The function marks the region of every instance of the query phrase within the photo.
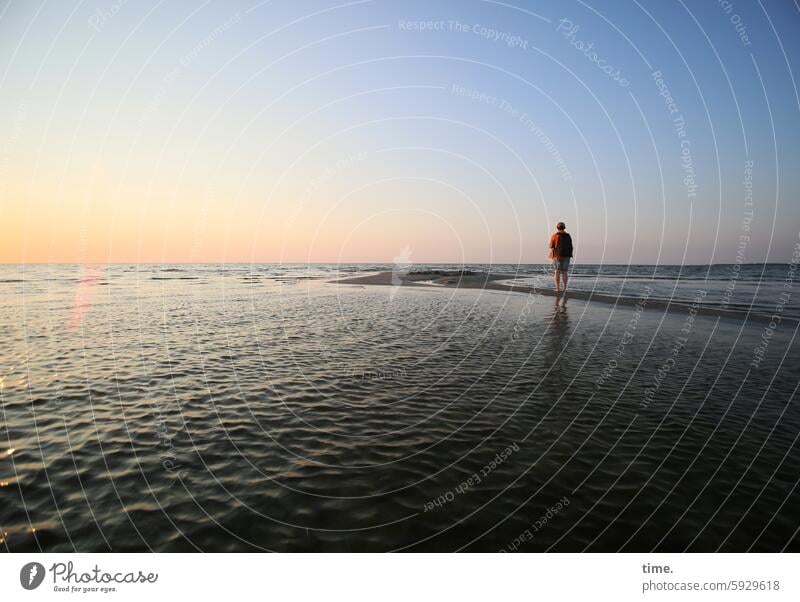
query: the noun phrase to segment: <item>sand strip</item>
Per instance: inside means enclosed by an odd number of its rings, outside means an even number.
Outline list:
[[[331,281],[331,283],[351,285],[411,286],[438,289],[442,287],[477,289],[512,292],[527,294],[538,294],[555,297],[557,293],[551,288],[539,288],[504,284],[498,281],[514,279],[514,275],[485,272],[454,272],[435,271],[431,272],[413,272],[409,273],[383,272],[366,276],[348,278]],[[697,310],[697,315],[726,318],[730,318],[740,321],[744,319],[761,323],[770,321],[770,315],[751,313],[747,316],[746,312],[701,305]],[[639,297],[627,297],[568,290],[567,298],[626,306],[632,306],[640,303]],[[667,301],[648,298],[646,308],[686,313],[692,309],[692,303],[684,301]],[[785,320],[797,320],[783,316]]]

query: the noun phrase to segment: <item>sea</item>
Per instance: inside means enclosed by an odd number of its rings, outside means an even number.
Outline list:
[[[336,280],[387,271],[462,269],[506,274],[507,281],[539,289],[553,285],[545,265],[249,264],[0,265],[0,549],[18,552],[205,551],[369,552],[374,551],[572,552],[579,551],[800,551],[800,473],[798,384],[800,297],[794,264],[683,266],[573,265],[569,289],[627,298],[627,305],[490,290],[343,284]],[[696,311],[702,305],[729,310],[716,316]],[[670,312],[655,301],[677,302]]]

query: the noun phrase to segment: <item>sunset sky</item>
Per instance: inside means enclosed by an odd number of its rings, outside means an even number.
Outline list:
[[[563,219],[574,236],[578,263],[734,263],[741,251],[745,262],[787,261],[800,231],[800,105],[797,88],[800,41],[790,35],[800,15],[792,2],[683,3],[679,2],[511,2],[269,1],[193,3],[101,0],[79,3],[29,1],[0,2],[0,262],[390,262],[407,248],[412,262],[542,263],[553,224]],[[752,222],[747,198],[752,175]]]

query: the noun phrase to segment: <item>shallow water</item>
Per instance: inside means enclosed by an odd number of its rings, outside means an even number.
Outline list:
[[[796,323],[787,319],[768,337],[764,325],[653,310],[569,301],[562,310],[548,297],[469,290],[344,286],[316,277],[382,269],[378,266],[41,266],[5,266],[0,291],[0,321],[6,334],[2,354],[2,430],[0,434],[0,519],[6,549],[19,551],[230,550],[349,551],[398,550],[617,551],[798,550],[798,432]]]

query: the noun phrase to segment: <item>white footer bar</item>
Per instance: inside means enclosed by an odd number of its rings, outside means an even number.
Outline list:
[[[227,601],[252,599],[288,601],[322,600],[329,602],[440,600],[476,601],[499,600],[648,600],[800,600],[797,555],[770,554],[589,554],[464,554],[460,555],[416,554],[385,555],[361,554],[7,554],[0,558],[0,577],[5,600],[79,599],[110,600],[159,600],[189,596]]]

